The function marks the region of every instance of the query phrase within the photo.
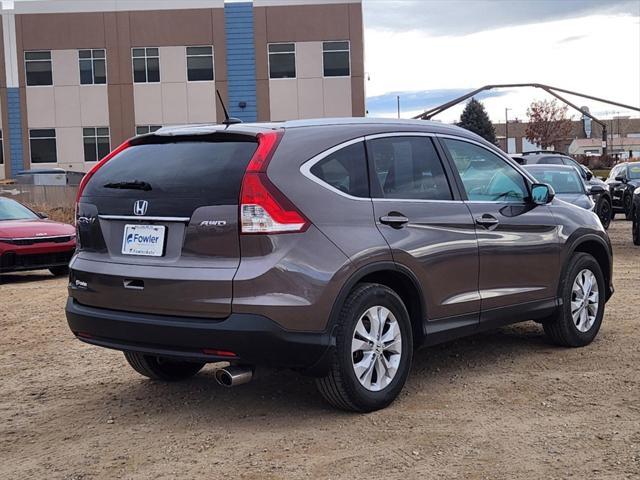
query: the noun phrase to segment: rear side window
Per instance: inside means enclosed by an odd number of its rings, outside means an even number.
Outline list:
[[[553,156],[551,157],[544,157],[537,163],[544,164],[563,165],[564,163],[562,158],[557,156]]]
[[[403,137],[397,136],[369,140],[367,144],[368,153],[373,165],[373,182],[377,182],[373,189],[376,197],[400,199],[443,200],[452,200],[452,193],[441,162],[431,139],[427,137]]]
[[[347,194],[358,197],[368,197],[369,193],[366,160],[366,156],[363,142],[359,142],[343,148],[331,154],[311,167],[310,172],[316,177],[336,189]]]
[[[257,143],[246,141],[184,141],[168,143],[164,140],[159,140],[163,143],[146,144],[129,147],[114,157],[95,173],[84,192],[87,196],[116,196],[144,194],[144,198],[198,198],[203,205],[222,205],[237,204],[242,180],[246,167],[257,147]],[[152,188],[143,191],[132,189],[113,188],[118,183],[144,182]]]

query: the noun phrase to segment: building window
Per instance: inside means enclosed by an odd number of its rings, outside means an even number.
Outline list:
[[[106,84],[106,70],[105,49],[86,49],[84,50],[79,50],[80,83],[83,85],[88,84]]]
[[[163,127],[159,125],[139,125],[141,126],[136,126],[136,135],[143,135],[147,134],[152,133]]]
[[[323,42],[323,61],[324,77],[333,77],[350,76],[350,58],[349,41],[332,41],[330,42]]]
[[[88,128],[83,128],[84,162],[95,162],[105,157],[110,151],[110,146],[109,127],[92,127]]]
[[[29,52],[25,52],[25,59],[26,81],[27,86],[40,86],[53,85],[52,74],[51,51],[31,51]]]
[[[134,83],[156,83],[160,81],[159,52],[159,48],[133,48],[132,52],[133,67]]]
[[[278,44],[269,44],[268,47],[269,71],[269,78],[273,79],[286,78],[296,78],[295,55],[295,43],[280,43]]]
[[[213,47],[209,46],[204,46],[202,47],[186,47],[187,59],[187,73],[188,81],[214,81],[213,58]]]
[[[56,133],[54,128],[50,129],[29,129],[30,147],[30,153],[31,163],[57,163]]]

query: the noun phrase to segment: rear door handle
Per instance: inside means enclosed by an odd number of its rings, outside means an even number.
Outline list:
[[[481,225],[487,228],[490,228],[498,225],[499,224],[499,220],[492,215],[488,214],[483,214],[483,215],[475,218],[475,220],[476,224]]]
[[[405,226],[409,221],[407,217],[400,214],[392,214],[395,213],[391,211],[389,215],[383,216],[379,219],[382,224],[385,224],[397,229]]]

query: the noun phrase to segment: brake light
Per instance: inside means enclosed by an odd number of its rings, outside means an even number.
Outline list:
[[[129,139],[120,145],[115,149],[108,154],[91,168],[84,176],[81,181],[79,185],[76,197],[76,208],[77,210],[77,205],[82,195],[84,189],[91,178],[103,165],[116,155],[130,146]]]
[[[289,199],[272,184],[266,173],[267,166],[282,137],[282,131],[273,131],[265,133],[261,133],[257,136],[259,144],[247,167],[242,183],[240,205],[240,212],[241,234],[266,234],[303,232],[308,228],[309,222],[306,218]]]
[[[202,352],[207,355],[212,355],[226,357],[234,357],[238,356],[234,352],[230,351],[214,349],[203,349]]]

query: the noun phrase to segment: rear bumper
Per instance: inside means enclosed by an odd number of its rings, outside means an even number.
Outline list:
[[[326,368],[325,364],[332,346],[332,337],[327,333],[310,333],[286,331],[271,320],[261,315],[245,314],[232,314],[224,320],[214,320],[134,313],[84,306],[69,297],[66,307],[66,314],[69,327],[77,338],[87,343],[117,350],[142,352],[154,355],[209,362],[226,361],[241,364],[279,366],[307,370],[311,373],[322,374]],[[234,352],[235,356],[222,356],[205,353],[204,349]]]

